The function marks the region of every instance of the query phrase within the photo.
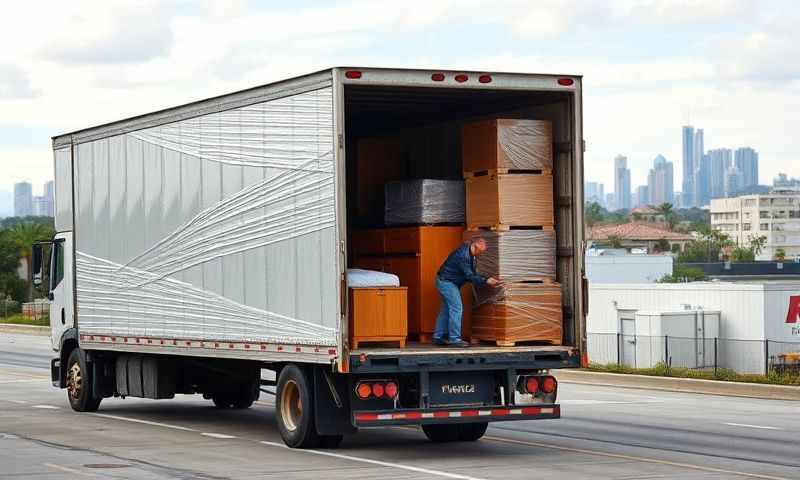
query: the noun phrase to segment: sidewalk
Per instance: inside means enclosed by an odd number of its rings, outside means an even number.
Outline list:
[[[12,324],[0,323],[0,333],[10,333],[34,335],[45,336],[50,336],[50,327],[25,325],[23,324]]]
[[[559,382],[566,383],[606,386],[704,394],[780,400],[800,401],[800,386],[789,386],[693,379],[595,372],[574,369],[554,370],[553,372]]]

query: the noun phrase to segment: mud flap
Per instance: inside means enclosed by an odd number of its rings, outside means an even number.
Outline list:
[[[318,433],[322,435],[354,434],[358,430],[353,426],[351,416],[350,396],[347,379],[345,376],[323,371],[323,368],[313,368],[314,374],[315,422]]]

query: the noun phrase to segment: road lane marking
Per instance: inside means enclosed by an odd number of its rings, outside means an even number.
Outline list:
[[[95,474],[74,469],[60,465],[48,463],[44,463],[44,466],[54,469],[80,476],[95,478],[99,476]]]
[[[36,382],[37,383],[42,382],[43,379],[39,378],[19,378],[21,379],[5,380],[0,380],[0,384],[4,384],[25,383],[32,383]]]
[[[376,460],[320,450],[296,449],[292,450],[299,453],[305,453],[323,456],[327,456],[347,460],[398,469],[410,471],[427,475],[460,480],[483,480],[478,478],[454,473],[395,463]],[[260,441],[261,444],[280,448],[289,449],[289,447],[282,443],[265,441]]]
[[[27,401],[8,399],[0,399],[0,401],[4,401],[17,404],[26,404],[28,403]]]
[[[184,431],[197,432],[197,430],[187,427],[151,421],[132,418],[100,413],[86,412],[85,414],[91,415],[103,418],[107,418],[129,422],[161,427]]]
[[[567,447],[555,445],[486,435],[483,439],[495,442],[531,446],[556,450],[620,459],[671,466],[716,473],[728,474],[765,480],[792,480],[787,478],[729,470],[657,459],[652,458],[604,452],[572,447]]]
[[[725,425],[739,427],[752,428],[756,429],[777,430],[783,430],[782,428],[767,426],[754,425],[750,424],[730,423],[727,422],[723,424]]]
[[[574,399],[570,400],[560,400],[559,403],[563,405],[565,404],[572,405],[600,405],[604,404],[625,405],[644,404],[661,403],[665,403],[665,400],[655,400],[645,399],[634,401],[595,400],[591,399]]]
[[[43,409],[51,409],[55,410],[60,409],[60,407],[49,405],[39,404],[41,405],[33,405],[32,408]]]
[[[201,435],[213,438],[224,439],[232,439],[237,438],[236,436],[218,433],[214,433],[204,432]]]

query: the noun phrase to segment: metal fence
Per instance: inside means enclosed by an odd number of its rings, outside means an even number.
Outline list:
[[[676,368],[703,369],[712,370],[729,369],[739,373],[766,374],[774,367],[785,364],[785,354],[800,352],[800,342],[787,342],[771,340],[747,340],[712,338],[694,338],[663,336],[624,335],[620,333],[588,333],[588,354],[590,362],[602,364],[617,364],[637,368],[651,368],[661,364]]]

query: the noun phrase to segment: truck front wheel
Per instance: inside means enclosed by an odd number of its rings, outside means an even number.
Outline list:
[[[79,348],[73,349],[68,358],[66,376],[66,386],[69,402],[72,409],[79,412],[92,412],[97,410],[101,402],[102,398],[95,398],[92,388],[92,381],[89,369],[84,355]]]
[[[301,369],[295,365],[288,365],[281,370],[277,384],[276,403],[277,422],[281,436],[288,446],[294,448],[313,448],[320,445],[321,439],[316,430],[314,419],[313,385]]]

